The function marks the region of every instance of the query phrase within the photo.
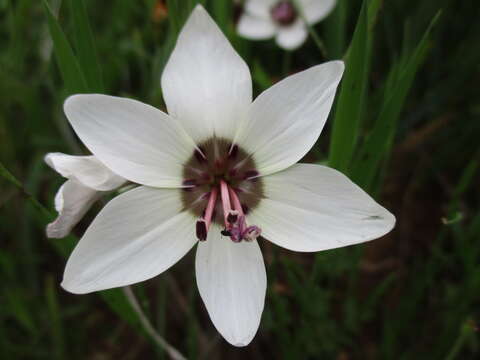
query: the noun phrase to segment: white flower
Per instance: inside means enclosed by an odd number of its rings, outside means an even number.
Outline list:
[[[309,24],[314,24],[324,19],[332,10],[336,4],[336,0],[245,0],[244,11],[240,18],[237,26],[237,30],[240,35],[246,38],[254,40],[261,40],[275,37],[276,43],[281,47],[287,50],[294,50],[303,44],[307,37],[308,31],[305,21]],[[295,7],[295,1],[296,1],[303,14],[303,18],[298,13]]]
[[[295,163],[303,157],[315,143],[327,119],[344,67],[342,62],[336,61],[313,67],[279,82],[252,101],[252,87],[249,69],[204,9],[198,4],[183,28],[162,76],[162,87],[169,114],[135,100],[101,95],[75,95],[65,101],[65,112],[76,133],[98,159],[117,174],[141,186],[117,196],[105,206],[87,230],[68,260],[62,286],[72,293],[84,293],[136,283],[156,276],[174,264],[196,245],[196,275],[199,291],[214,325],[227,341],[236,346],[248,345],[257,331],[264,305],[266,286],[266,271],[257,238],[260,234],[274,243],[295,251],[319,251],[359,243],[381,237],[394,226],[394,217],[342,174],[323,166]]]
[[[67,236],[71,230],[82,218],[94,202],[101,197],[102,192],[114,190],[124,184],[127,181],[112,172],[93,156],[75,156],[58,153],[50,153],[45,156],[45,162],[53,169],[68,179],[59,189],[55,197],[55,207],[58,213],[56,220],[47,226],[47,236],[50,238],[61,238]]]

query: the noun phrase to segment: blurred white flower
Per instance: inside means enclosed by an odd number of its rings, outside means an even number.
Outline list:
[[[305,21],[309,24],[314,24],[324,19],[332,10],[336,4],[336,0],[246,0],[244,6],[244,11],[241,16],[237,26],[237,30],[240,35],[246,38],[254,40],[263,40],[275,37],[276,43],[281,47],[287,50],[294,50],[303,44],[307,37],[308,33],[308,29]],[[295,6],[295,1],[298,5],[298,8],[303,12],[304,21]]]
[[[141,186],[115,197],[103,208],[74,249],[67,263],[62,286],[72,293],[84,293],[133,284],[156,276],[172,266],[196,245],[196,277],[199,291],[214,325],[227,341],[236,346],[245,346],[252,340],[258,328],[263,310],[267,283],[264,263],[257,239],[260,235],[278,245],[296,251],[319,251],[363,242],[382,236],[394,226],[394,217],[342,174],[325,166],[295,163],[307,153],[319,137],[328,116],[344,67],[343,62],[335,61],[316,66],[287,78],[265,91],[252,102],[252,84],[249,69],[204,9],[198,4],[184,26],[162,76],[162,90],[169,114],[135,100],[94,94],[72,96],[64,103],[65,112],[76,133],[93,154],[113,172]]]
[[[93,156],[75,156],[58,153],[50,153],[45,156],[45,162],[62,176],[68,179],[59,189],[55,197],[55,207],[58,213],[56,220],[47,226],[47,236],[51,238],[61,238],[67,236],[71,230],[82,218],[94,202],[100,198],[103,192],[110,191],[116,189],[124,184],[126,180],[113,173],[101,163]]]

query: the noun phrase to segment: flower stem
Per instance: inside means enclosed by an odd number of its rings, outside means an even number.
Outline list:
[[[299,14],[302,19],[307,27],[309,33],[324,58],[326,58],[327,54],[326,48],[322,40],[313,27],[307,20],[301,7],[298,3],[298,0],[293,0],[292,2],[296,9],[298,14]]]
[[[122,289],[128,301],[137,315],[144,329],[151,338],[156,342],[158,346],[165,350],[168,354],[173,360],[186,360],[186,358],[176,349],[166,341],[163,337],[159,335],[150,322],[141,308],[130,286],[122,287]]]

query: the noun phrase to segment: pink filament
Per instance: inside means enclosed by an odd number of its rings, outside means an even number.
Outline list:
[[[213,188],[210,194],[206,210],[205,211],[204,219],[206,223],[207,232],[209,228],[212,220],[212,217],[217,198],[218,193],[218,189],[217,188]]]
[[[224,215],[224,219],[226,226],[228,223],[227,218],[231,211],[232,210],[229,195],[229,189],[227,184],[224,180],[220,180],[220,189],[223,208]]]

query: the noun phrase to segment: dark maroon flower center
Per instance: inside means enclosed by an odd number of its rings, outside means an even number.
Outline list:
[[[196,232],[198,240],[206,240],[208,231],[211,223],[224,224],[222,234],[229,237],[235,242],[253,240],[260,235],[260,229],[255,226],[247,226],[246,215],[257,206],[263,196],[263,185],[255,164],[251,156],[237,145],[225,139],[219,138],[212,138],[200,144],[186,163],[183,170],[183,179],[182,203],[184,208],[194,214],[198,219],[196,226]]]
[[[271,8],[270,12],[273,20],[278,24],[283,26],[287,26],[292,24],[296,20],[297,16],[297,12],[294,6],[291,1],[283,0],[278,2]]]

